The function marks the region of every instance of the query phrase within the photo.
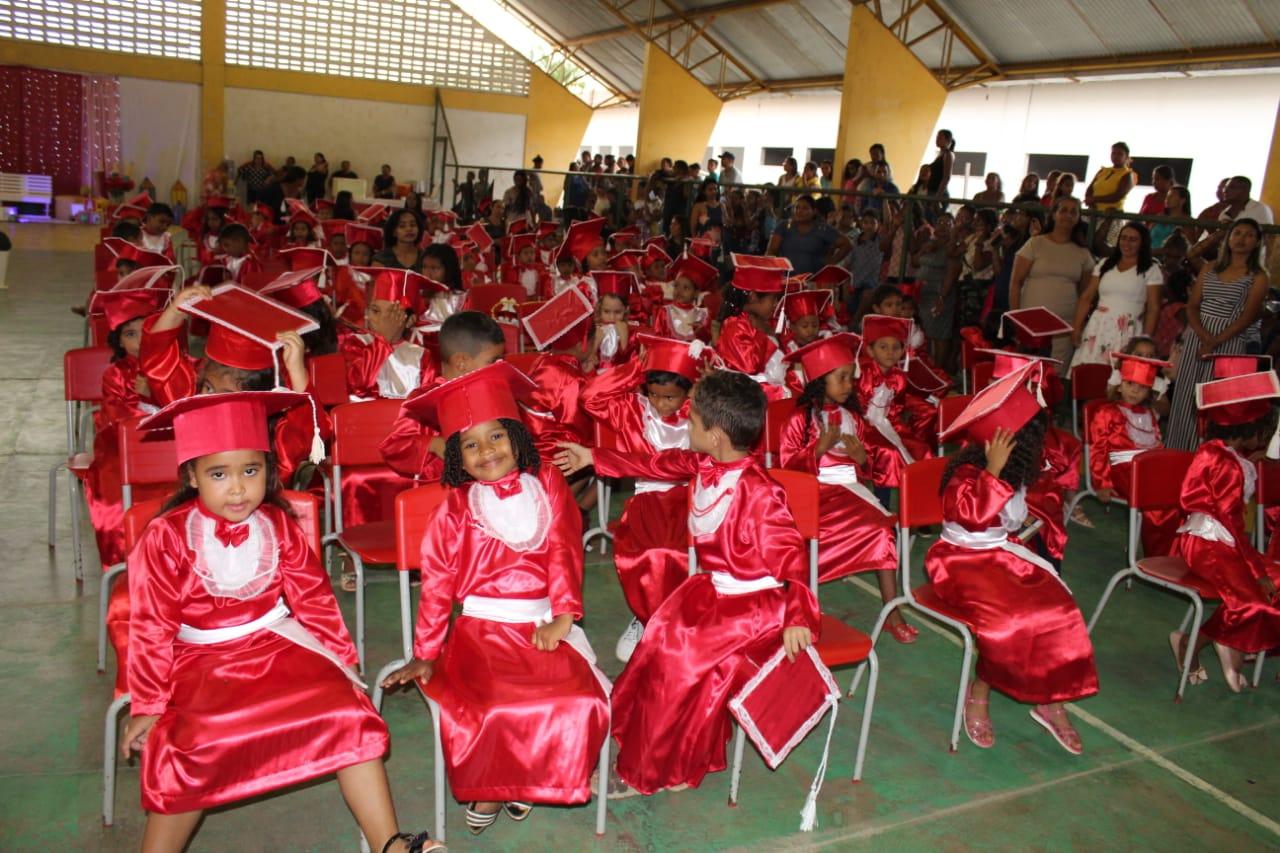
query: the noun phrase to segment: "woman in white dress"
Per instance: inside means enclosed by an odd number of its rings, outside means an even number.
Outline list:
[[[1078,299],[1074,320],[1073,343],[1076,347],[1070,366],[1089,363],[1111,364],[1110,353],[1121,351],[1134,335],[1151,335],[1154,331],[1162,304],[1163,274],[1160,265],[1153,261],[1150,234],[1144,224],[1129,222],[1122,228],[1115,247],[1109,256],[1098,264],[1087,286]],[[1098,305],[1090,315],[1095,297]]]

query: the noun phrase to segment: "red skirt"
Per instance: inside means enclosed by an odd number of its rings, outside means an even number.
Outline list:
[[[445,761],[453,796],[460,801],[517,801],[559,804],[582,804],[591,798],[590,778],[609,725],[609,697],[585,657],[564,642],[553,652],[538,651],[531,645],[533,624],[505,624],[461,615],[454,623],[431,682],[442,712],[442,737]]]
[[[614,562],[621,587],[628,605],[639,621],[647,623],[652,614],[688,577],[687,489],[677,486],[666,491],[639,493],[628,500],[621,517],[614,529]]]
[[[974,630],[979,655],[977,677],[1020,702],[1046,704],[1080,699],[1097,693],[1098,683],[1092,647],[1081,612],[1067,588],[1047,570],[1002,549],[980,550],[960,547],[940,540],[929,549],[924,566],[938,596]]]
[[[303,782],[385,755],[388,745],[388,730],[366,697],[330,660],[266,630],[238,640],[214,645],[176,644],[170,702],[148,736],[142,759],[142,802],[144,809],[165,815],[216,807]]]
[[[733,596],[718,596],[707,573],[692,576],[652,615],[640,644],[614,687],[612,731],[619,745],[617,770],[627,784],[645,795],[680,784],[699,785],[706,774],[726,769],[726,746],[733,729],[728,702],[780,646],[785,621],[785,590],[780,588]]]
[[[1264,572],[1280,585],[1280,564],[1262,556],[1250,544],[1238,542],[1233,546],[1181,533],[1176,537],[1172,553],[1182,557],[1194,573],[1214,587],[1222,602],[1201,629],[1205,636],[1223,645],[1246,653],[1267,651],[1280,645],[1280,603],[1268,601],[1254,573]]]
[[[1029,513],[1043,523],[1038,534],[1047,551],[1054,559],[1062,560],[1068,538],[1064,522],[1065,506],[1063,491],[1046,475],[1042,475],[1026,492],[1026,501]]]
[[[850,489],[838,484],[820,484],[819,580],[823,583],[860,572],[890,570],[897,568],[895,519]]]

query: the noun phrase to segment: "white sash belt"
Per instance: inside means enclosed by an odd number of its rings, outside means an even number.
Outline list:
[[[1134,449],[1132,450],[1114,451],[1109,453],[1109,463],[1113,466],[1132,462],[1135,457],[1146,451],[1143,449]]]
[[[710,575],[713,586],[718,594],[729,596],[743,595],[769,589],[781,588],[783,584],[775,578],[769,576],[747,580],[738,578],[726,572],[712,571]]]
[[[943,522],[940,537],[943,540],[955,546],[973,550],[990,550],[999,549],[1011,553],[1019,558],[1044,570],[1064,587],[1070,593],[1069,587],[1062,580],[1055,568],[1047,561],[1020,543],[1010,539],[1004,526],[990,528],[980,531],[973,531],[953,522]]]
[[[549,598],[529,599],[512,599],[470,595],[463,598],[462,615],[487,621],[510,624],[521,624],[534,623],[538,625],[550,623],[554,619]],[[578,625],[574,623],[563,641],[587,662],[607,696],[611,692],[612,684],[596,664],[597,658],[585,634]]]
[[[179,641],[194,645],[213,645],[229,642],[246,637],[263,630],[269,631],[326,658],[336,666],[355,684],[365,690],[368,686],[337,656],[300,623],[292,617],[289,609],[282,599],[278,599],[274,607],[261,617],[242,624],[211,629],[201,629],[185,624],[180,625],[177,637]]]
[[[634,491],[636,495],[654,492],[666,492],[678,486],[683,487],[688,483],[678,483],[666,481],[643,479],[636,479]]]
[[[915,461],[911,454],[906,448],[896,430],[888,419],[885,409],[878,407],[870,406],[865,419],[902,455],[904,463],[910,465]]]
[[[832,465],[818,468],[818,481],[823,484],[841,486],[871,505],[886,516],[893,515],[880,502],[873,493],[858,481],[857,468],[853,465]]]
[[[1201,538],[1207,541],[1217,542],[1230,546],[1235,546],[1235,540],[1232,534],[1216,519],[1208,514],[1200,512],[1194,512],[1189,514],[1183,524],[1177,529],[1177,533],[1184,533]]]

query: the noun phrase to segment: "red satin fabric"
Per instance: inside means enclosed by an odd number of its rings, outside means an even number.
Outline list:
[[[1078,490],[1083,448],[1082,443],[1068,432],[1052,426],[1046,429],[1042,451],[1043,470],[1027,491],[1026,498],[1029,513],[1042,522],[1039,535],[1049,554],[1060,561],[1063,557],[1068,537],[1065,525],[1065,499],[1067,494]]]
[[[590,418],[582,406],[581,396],[585,379],[576,357],[543,352],[533,363],[529,371],[529,377],[536,385],[523,416],[523,420],[545,465],[560,451],[559,442],[591,443],[592,430]]]
[[[428,529],[423,542],[423,578],[413,654],[422,661],[440,659],[431,683],[442,710],[442,733],[447,770],[453,795],[461,801],[524,801],[565,804],[586,802],[591,796],[590,776],[608,729],[609,699],[586,660],[564,642],[553,652],[538,651],[531,644],[533,625],[499,623],[461,615],[448,627],[453,605],[470,595],[509,599],[550,598],[552,613],[582,617],[581,587],[583,570],[580,517],[566,482],[553,466],[543,465],[538,475],[550,505],[550,528],[543,546],[519,553],[482,531],[469,510],[468,495],[474,482],[452,491]]]
[[[194,556],[186,544],[186,516],[198,510],[193,500],[153,521],[131,556],[128,591],[133,603],[128,680],[134,716],[160,715],[149,735],[142,761],[142,805],[147,810],[167,814],[210,808],[306,781],[385,754],[388,743],[387,729],[366,698],[330,660],[267,631],[216,645],[190,645],[175,639],[180,623],[207,629],[242,624],[265,615],[282,595],[298,621],[349,666],[355,666],[356,654],[325,574],[299,527],[278,508],[264,505],[256,512],[274,528],[279,541],[279,563],[274,578],[260,594],[245,601],[213,596],[193,570]]]
[[[689,578],[653,613],[640,644],[614,687],[612,731],[619,745],[617,771],[629,785],[646,794],[683,783],[697,786],[707,773],[725,769],[725,748],[733,727],[728,702],[766,659],[778,650],[785,626],[807,626],[817,639],[819,615],[816,599],[807,585],[805,547],[788,510],[784,491],[752,457],[725,465],[691,452],[670,450],[653,456],[632,456],[598,449],[594,454],[596,471],[604,476],[638,476],[653,479],[691,479],[701,473],[706,484],[730,470],[742,470],[725,518],[714,533],[694,540],[700,570],[725,572],[743,580],[774,577],[786,586],[735,596],[718,595],[706,573]]]
[[[715,344],[716,353],[720,355],[728,368],[750,375],[763,374],[767,363],[775,351],[780,351],[779,344],[774,339],[755,328],[746,314],[742,313],[725,320],[721,326],[720,335]],[[770,402],[789,397],[790,391],[786,386],[763,382],[761,386]]]
[[[638,493],[629,498],[614,529],[614,565],[626,601],[637,619],[646,623],[652,614],[688,577],[687,489],[680,479],[674,488],[664,492]],[[645,439],[640,386],[644,378],[643,366],[637,358],[592,377],[583,389],[581,406],[590,416],[614,429],[624,452],[634,454],[651,454],[658,451]],[[687,420],[688,405],[683,405],[680,415]]]
[[[383,397],[377,382],[378,374],[386,360],[392,355],[393,347],[379,335],[371,333],[358,333],[347,330],[339,334],[339,349],[347,365],[347,388],[352,397],[375,399]],[[420,364],[419,387],[430,382],[438,373],[435,361],[424,352]]]
[[[982,550],[959,547],[939,538],[926,554],[925,569],[938,596],[973,628],[978,648],[977,677],[1020,702],[1044,704],[1077,700],[1097,693],[1098,683],[1092,647],[1079,608],[1069,591],[1046,570],[1001,549]],[[978,532],[1000,525],[999,512],[1014,493],[1009,485],[976,466],[963,465],[954,473],[943,494],[944,520]]]
[[[711,323],[714,318],[704,309],[704,315],[702,321],[696,325],[692,336],[677,333],[673,325],[671,312],[677,310],[690,311],[694,306],[688,305],[681,305],[672,301],[668,301],[664,304],[658,304],[652,312],[651,324],[656,334],[663,337],[682,340],[690,340],[697,339],[709,343],[711,339]]]
[[[933,456],[936,443],[936,407],[927,406],[932,415],[927,415],[918,405],[908,406],[906,391],[908,385],[906,375],[900,368],[894,367],[886,371],[870,358],[864,358],[859,363],[860,376],[855,380],[854,392],[859,406],[865,413],[878,387],[885,384],[894,392],[894,398],[888,407],[887,418],[897,433],[903,445],[916,462]],[[868,425],[865,444],[868,451],[872,482],[877,486],[895,488],[899,486],[906,463],[900,452],[874,426]]]
[[[1090,474],[1094,489],[1111,488],[1124,500],[1129,501],[1132,463],[1111,464],[1109,456],[1111,452],[1139,449],[1128,435],[1127,422],[1121,410],[1126,404],[1115,400],[1098,408],[1090,426]],[[1183,515],[1178,509],[1150,510],[1142,513],[1140,533],[1144,557],[1170,555]],[[1158,444],[1160,437],[1158,419],[1153,419]],[[1129,407],[1137,412],[1147,407]]]
[[[1180,502],[1183,513],[1201,512],[1211,516],[1227,529],[1236,542],[1232,546],[1185,534],[1177,534],[1172,553],[1183,558],[1194,573],[1213,586],[1222,602],[1201,628],[1205,636],[1225,646],[1245,652],[1265,651],[1280,645],[1280,604],[1268,600],[1258,582],[1265,576],[1280,584],[1280,564],[1263,556],[1251,544],[1244,527],[1243,474],[1237,456],[1219,440],[1209,440],[1199,447],[1183,482]]]
[[[819,583],[866,571],[893,571],[897,565],[895,520],[845,486],[836,484],[820,484]],[[783,427],[780,445],[782,467],[817,475],[820,467],[854,464],[849,457],[830,450],[819,461],[815,455],[820,429],[807,410],[802,409],[793,414]],[[856,413],[850,412],[854,420],[856,437],[865,444],[868,428]],[[859,482],[870,489],[869,467],[861,464],[858,468]]]

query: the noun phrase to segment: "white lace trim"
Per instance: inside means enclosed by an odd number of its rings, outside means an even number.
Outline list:
[[[1120,410],[1125,418],[1127,435],[1137,449],[1150,449],[1159,446],[1159,439],[1157,434],[1155,421],[1150,410],[1135,411],[1125,406],[1119,406]]]
[[[707,309],[702,307],[682,308],[673,304],[666,306],[668,318],[674,337],[686,340],[694,338],[697,330],[707,317]]]
[[[522,473],[519,478],[521,489],[520,493],[504,498],[500,497],[494,487],[482,482],[473,483],[468,493],[469,508],[477,526],[486,534],[501,541],[510,549],[521,552],[536,550],[544,545],[549,531],[550,513],[549,502],[540,481],[531,474]]]
[[[277,570],[280,545],[272,525],[254,513],[243,523],[249,525],[249,535],[239,546],[225,547],[215,536],[217,521],[208,517],[197,509],[188,514],[186,525],[187,542],[195,556],[193,569],[200,578],[207,592],[215,597],[248,600],[261,594],[272,582]]]
[[[700,474],[697,479],[691,503],[688,526],[690,532],[695,538],[708,536],[714,533],[723,521],[733,501],[733,495],[743,470],[737,469],[725,473],[715,487],[703,487]]]
[[[689,449],[690,445],[689,433],[690,429],[688,418],[682,419],[680,423],[675,425],[664,422],[656,411],[651,402],[645,395],[639,393],[643,425],[644,437],[655,451],[671,449]]]
[[[1243,502],[1247,505],[1252,499],[1255,493],[1257,477],[1257,472],[1253,463],[1241,455],[1229,446],[1228,449],[1236,459],[1240,466],[1242,471],[1244,481],[1243,486]]]

